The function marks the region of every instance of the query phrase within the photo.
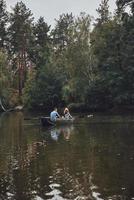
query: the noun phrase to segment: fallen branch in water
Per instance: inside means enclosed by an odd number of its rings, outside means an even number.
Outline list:
[[[24,109],[23,108],[23,106],[18,106],[14,108],[7,109],[3,106],[1,98],[0,99],[0,105],[3,111],[6,112],[15,111]]]

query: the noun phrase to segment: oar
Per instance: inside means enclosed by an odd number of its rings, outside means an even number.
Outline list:
[[[39,120],[40,118],[41,117],[30,118],[32,117],[25,117],[24,120]]]

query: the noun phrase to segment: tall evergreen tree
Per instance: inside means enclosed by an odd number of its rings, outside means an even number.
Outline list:
[[[72,14],[72,13],[70,14],[64,14],[60,15],[60,16],[59,20],[56,20],[56,25],[54,29],[52,31],[52,35],[53,43],[54,47],[57,52],[60,52],[65,49],[68,43],[70,38],[69,39],[70,28],[73,24],[74,22],[74,18]]]
[[[8,14],[6,10],[6,4],[4,0],[0,0],[0,48],[8,47],[7,46],[7,28],[8,18]]]
[[[99,25],[104,23],[108,21],[110,18],[109,5],[108,4],[109,0],[101,0],[101,2],[98,9],[96,10],[99,16],[96,20],[98,24]]]
[[[10,25],[9,29],[10,43],[11,44],[10,48],[10,52],[12,56],[16,59],[13,60],[14,62],[15,71],[18,72],[19,78],[19,92],[20,96],[22,93],[22,89],[24,86],[26,69],[27,65],[28,54],[27,54],[31,39],[32,33],[32,25],[33,19],[31,11],[29,10],[23,2],[18,2],[13,9],[13,11],[10,15]]]
[[[35,63],[36,67],[38,67],[46,63],[48,59],[49,53],[50,44],[51,42],[49,33],[50,29],[50,26],[45,22],[43,17],[40,17],[39,20],[35,24],[33,28],[33,34],[31,46],[29,50],[30,58]]]

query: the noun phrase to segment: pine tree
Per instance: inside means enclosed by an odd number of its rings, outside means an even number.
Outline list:
[[[28,54],[28,48],[29,48],[32,35],[32,25],[33,19],[31,11],[29,10],[23,2],[18,2],[13,9],[13,11],[10,15],[10,25],[9,29],[10,43],[10,51],[11,55],[16,59],[13,60],[16,73],[18,72],[19,80],[19,94],[22,95],[22,89],[24,86],[26,70],[27,66]]]
[[[34,33],[32,40],[34,41],[32,41],[30,49],[29,48],[30,59],[35,63],[36,67],[40,67],[39,66],[46,63],[48,57],[49,51],[50,38],[49,32],[50,30],[50,26],[45,22],[43,17],[40,17],[38,21],[35,24],[33,28],[33,35]]]
[[[0,0],[0,48],[5,48],[7,45],[7,26],[8,18],[8,14],[6,10],[6,4],[4,0]]]
[[[74,18],[72,14],[72,13],[70,14],[64,14],[60,15],[59,20],[56,20],[56,25],[54,29],[52,31],[53,44],[55,48],[56,51],[60,53],[63,49],[64,50],[69,42],[69,34],[70,28],[73,24],[74,22]]]
[[[96,10],[99,16],[100,17],[96,19],[97,23],[98,25],[99,23],[99,25],[104,23],[108,21],[110,18],[109,5],[108,4],[109,0],[101,0],[101,4],[100,4],[98,9]]]

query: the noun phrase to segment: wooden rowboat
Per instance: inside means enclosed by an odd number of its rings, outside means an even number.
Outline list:
[[[50,119],[50,117],[41,117],[40,119],[41,125],[45,127],[49,126],[60,125],[67,125],[68,123],[68,125],[73,123],[74,121],[74,119],[68,119],[70,120],[62,119],[57,119],[57,121],[56,122],[52,122]]]
[[[41,117],[40,119],[41,125],[45,127],[50,126],[52,126],[56,124],[52,122],[49,117]]]

